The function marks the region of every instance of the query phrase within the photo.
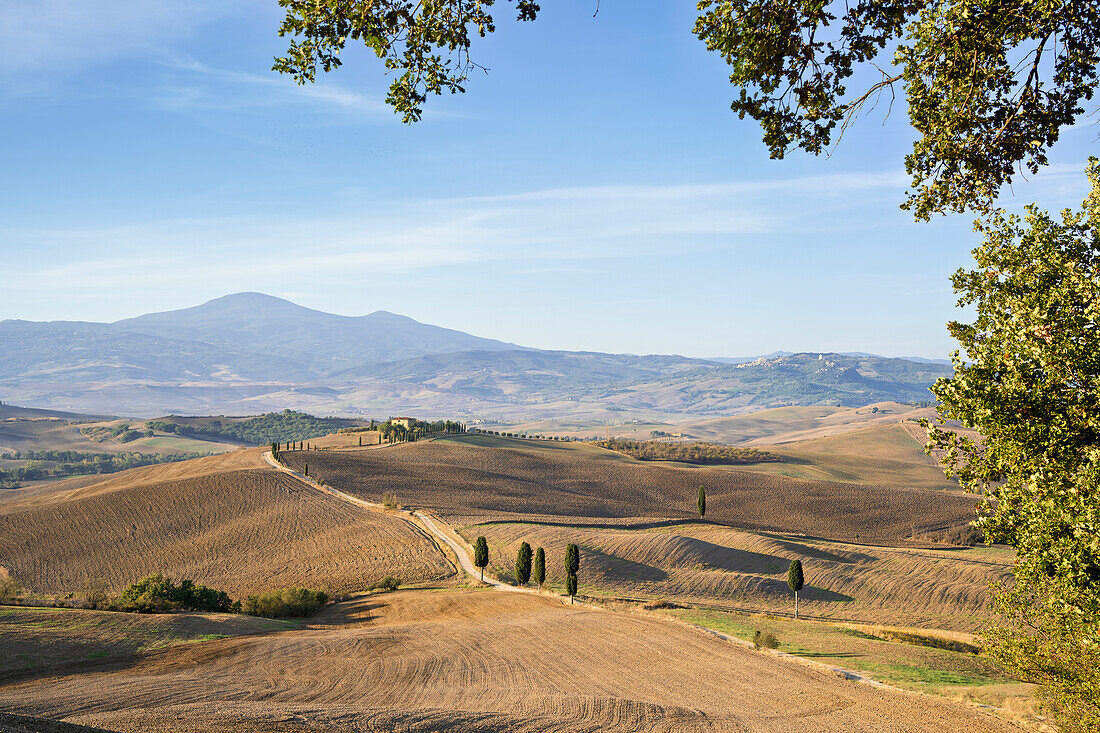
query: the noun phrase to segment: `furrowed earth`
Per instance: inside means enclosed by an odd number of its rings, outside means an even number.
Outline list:
[[[801,479],[728,468],[645,463],[587,445],[468,436],[360,449],[357,436],[312,440],[321,450],[282,452],[283,464],[325,485],[312,485],[264,463],[260,449],[0,492],[0,561],[33,597],[62,598],[100,577],[115,591],[153,571],[222,589],[235,598],[290,584],[351,594],[387,574],[415,587],[395,592],[351,595],[304,621],[286,622],[223,614],[140,616],[98,610],[0,608],[0,732],[66,723],[113,731],[295,730],[791,730],[1002,731],[1019,729],[1016,718],[954,700],[852,681],[876,673],[891,684],[943,692],[952,685],[1001,690],[1013,685],[970,651],[971,634],[988,611],[987,585],[1011,569],[1010,550],[951,546],[927,537],[967,523],[975,498],[950,489]],[[511,594],[477,586],[457,572],[453,554],[422,521],[403,511],[357,505],[347,498],[379,503],[388,493],[407,509],[422,511],[465,545],[481,534],[490,542],[489,574],[508,582],[520,541],[547,549],[547,591]],[[561,563],[566,542],[581,545],[581,606],[553,594],[564,579]],[[795,621],[785,579],[788,562],[801,558],[807,576],[799,611],[815,621]],[[754,650],[736,640],[764,627],[779,629],[780,645],[802,659]],[[699,485],[706,486],[708,510],[704,521],[694,511]],[[824,664],[843,655],[847,678]],[[637,603],[659,599],[666,610],[644,611]],[[908,637],[869,624],[909,628]],[[980,699],[1001,706],[1001,692]],[[692,624],[724,631],[723,639]]]

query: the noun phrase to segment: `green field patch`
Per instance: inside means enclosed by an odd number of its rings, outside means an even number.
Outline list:
[[[865,630],[828,623],[696,609],[669,609],[660,612],[681,620],[751,642],[756,631],[770,632],[778,638],[780,651],[815,660],[864,675],[884,683],[904,688],[950,694],[953,687],[994,685],[1013,682],[986,658],[971,651],[960,651],[930,645],[929,640],[936,639],[935,633],[922,634],[877,628]],[[973,647],[960,643],[960,648]]]

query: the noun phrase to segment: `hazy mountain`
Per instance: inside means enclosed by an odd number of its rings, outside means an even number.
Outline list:
[[[515,350],[524,347],[418,322],[410,318],[380,310],[365,316],[351,317],[335,315],[303,307],[286,300],[258,293],[238,293],[213,300],[196,307],[141,316],[112,323],[119,332],[145,334],[178,341],[196,342],[239,353],[243,351],[286,359],[301,364],[320,376],[363,364],[397,360],[432,354],[479,350],[484,351]]]
[[[595,415],[624,412],[646,417],[670,414],[718,414],[784,404],[828,404],[852,406],[887,400],[928,400],[930,383],[951,371],[941,364],[860,354],[796,354],[781,352],[749,360],[709,360],[660,355],[634,355],[536,350],[438,327],[383,311],[360,317],[334,316],[256,292],[223,297],[193,308],[146,315],[113,323],[0,321],[0,398],[11,404],[109,414],[252,413],[288,407],[323,413],[377,415],[404,412],[438,416]]]

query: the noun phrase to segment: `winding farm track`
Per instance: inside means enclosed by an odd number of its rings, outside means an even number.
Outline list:
[[[472,578],[478,580],[498,590],[513,592],[534,593],[533,589],[517,587],[491,577],[482,579],[466,548],[441,529],[434,518],[421,511],[408,511],[408,518],[399,512],[391,511],[387,515],[399,517],[417,530],[423,533],[425,529],[433,536],[437,543],[442,542],[453,551],[459,562],[459,567]],[[313,488],[349,503],[371,511],[385,511],[384,505],[369,502],[327,485],[319,484],[308,477],[276,461],[269,450],[262,455],[266,463],[280,471],[295,478]]]

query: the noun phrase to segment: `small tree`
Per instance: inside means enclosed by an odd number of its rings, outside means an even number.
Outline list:
[[[538,585],[541,591],[546,576],[545,555],[544,548],[539,547],[535,552],[532,578]]]
[[[791,561],[788,571],[787,583],[790,589],[794,592],[795,600],[795,617],[798,618],[798,592],[803,588],[804,582],[803,568],[800,560],[796,560]]]
[[[700,517],[705,517],[706,509],[706,498],[705,489],[703,485],[698,486],[697,507],[698,513]]]
[[[515,574],[517,582],[522,586],[527,584],[530,580],[532,568],[532,550],[530,545],[525,540],[521,545],[515,561]]]
[[[308,470],[308,462],[307,462],[305,463],[304,464],[304,468],[303,473],[306,477],[307,476],[309,475]]]
[[[489,559],[489,552],[487,542],[485,536],[479,536],[476,540],[474,550],[474,563],[481,571],[481,580],[484,581],[484,568],[488,565]]]
[[[271,442],[271,450],[272,456],[275,460],[279,460],[279,442]]]

